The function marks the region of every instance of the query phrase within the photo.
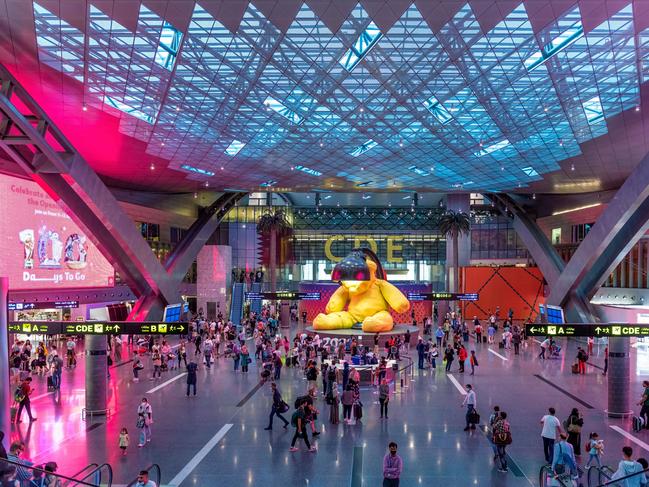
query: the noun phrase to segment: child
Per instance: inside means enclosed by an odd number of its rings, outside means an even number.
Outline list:
[[[126,455],[126,451],[129,444],[129,437],[128,432],[126,428],[122,428],[120,432],[119,439],[119,447],[122,451],[122,455]]]
[[[587,449],[589,453],[589,459],[585,467],[588,468],[594,459],[598,467],[601,467],[600,455],[603,453],[604,447],[603,440],[600,440],[598,435],[596,432],[592,432],[589,436],[589,439],[587,443]]]
[[[135,353],[133,364],[133,382],[139,382],[139,371],[143,369],[144,367],[138,355],[136,354]]]
[[[174,370],[178,368],[177,363],[177,358],[175,353],[169,353],[168,356],[168,364],[169,370]]]
[[[470,357],[471,373],[470,375],[474,375],[475,369],[475,367],[479,366],[476,355],[474,350],[472,350],[471,353]]]

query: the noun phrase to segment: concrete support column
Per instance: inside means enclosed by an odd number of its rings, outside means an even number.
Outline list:
[[[607,413],[609,417],[618,418],[622,418],[627,417],[633,414],[630,405],[630,398],[629,394],[630,382],[630,339],[611,337],[609,341],[608,384],[608,406]]]
[[[282,328],[290,328],[291,323],[290,318],[290,301],[280,301],[280,324]]]
[[[232,247],[225,245],[206,245],[199,251],[197,259],[197,308],[202,308],[207,317],[208,311],[208,307],[216,310],[216,304],[220,303],[219,309],[224,313],[224,316],[229,316],[231,303],[231,295]]]
[[[105,335],[86,335],[85,340],[85,407],[87,415],[105,414],[107,407],[107,340]]]
[[[0,431],[3,431],[8,441],[10,436],[11,429],[10,408],[13,399],[11,392],[9,363],[8,322],[7,316],[8,296],[8,277],[0,277]]]

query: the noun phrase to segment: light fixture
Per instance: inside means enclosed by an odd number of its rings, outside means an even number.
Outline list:
[[[403,147],[404,143],[403,145],[403,140],[400,140],[399,145],[401,147]]]
[[[84,112],[87,111],[87,107],[86,103],[83,103],[82,109]]]
[[[224,170],[224,166],[222,166],[221,165],[220,170]]]
[[[564,214],[572,212],[590,208],[596,207],[601,205],[603,203],[594,203],[592,204],[586,205],[569,209],[565,210],[556,211],[551,214],[554,216]]]
[[[205,181],[204,185],[206,188],[209,187],[209,182],[207,181]]]
[[[321,147],[323,147],[324,143],[323,145],[323,142],[320,142],[319,145]]]
[[[161,146],[163,146],[164,148],[165,145],[164,141],[163,143],[162,141]]]
[[[361,106],[359,111],[362,113],[364,112],[364,107]]]
[[[571,169],[570,167],[571,171],[575,171],[575,167],[574,164],[571,164]]]
[[[153,170],[151,171],[155,170],[155,166],[152,162],[150,165],[150,170]]]
[[[196,192],[195,191],[193,195],[194,199],[197,199],[198,197],[198,193]]]
[[[176,112],[179,112],[180,111],[180,107],[178,106],[176,106],[175,109]]]
[[[501,171],[504,171],[505,169],[505,167],[503,166],[501,166]]]
[[[640,111],[640,107],[638,104],[635,108],[635,111],[638,112]]]
[[[536,199],[536,195],[537,194],[533,193],[532,198],[534,201]]]

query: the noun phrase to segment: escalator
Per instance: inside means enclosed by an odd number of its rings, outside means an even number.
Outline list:
[[[250,311],[256,313],[257,316],[259,316],[261,312],[262,306],[262,300],[252,300],[250,306]],[[262,292],[262,284],[258,282],[253,282],[251,285],[251,292],[260,293]]]
[[[83,469],[72,476],[68,476],[55,472],[47,471],[43,469],[44,465],[26,465],[22,463],[6,459],[0,459],[0,469],[10,471],[5,475],[0,475],[0,485],[14,485],[17,473],[16,469],[19,468],[24,472],[29,472],[32,476],[31,485],[42,485],[46,476],[56,480],[61,487],[112,487],[113,475],[112,467],[106,463],[99,465],[94,463],[87,466]]]
[[[232,289],[231,299],[230,314],[230,320],[233,324],[240,325],[242,319],[243,313],[244,299],[245,287],[245,283],[234,283]]]

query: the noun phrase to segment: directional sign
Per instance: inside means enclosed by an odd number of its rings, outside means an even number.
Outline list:
[[[245,292],[245,301],[260,300],[321,300],[321,292],[303,292],[281,291],[276,293],[268,292]]]
[[[600,324],[530,324],[526,325],[526,335],[531,336],[572,337],[649,337],[649,324],[624,324],[602,323]]]
[[[479,301],[479,293],[453,293],[441,292],[427,293],[411,292],[407,294],[410,301]]]
[[[16,311],[36,309],[54,309],[75,308],[79,308],[79,301],[56,301],[52,302],[8,302],[8,310],[12,311]]]
[[[37,334],[46,334],[50,335],[61,334],[100,335],[135,334],[184,334],[188,329],[188,323],[178,322],[171,323],[157,322],[10,322],[8,326],[9,333]]]

